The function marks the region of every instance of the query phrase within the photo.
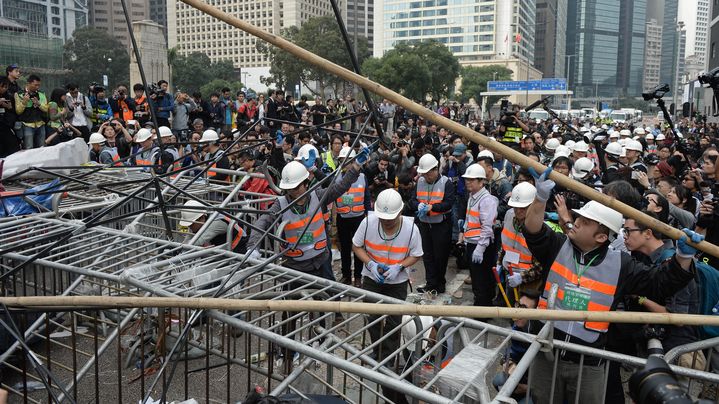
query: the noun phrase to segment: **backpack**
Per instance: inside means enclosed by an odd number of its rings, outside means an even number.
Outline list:
[[[719,315],[719,271],[703,260],[694,260],[697,273],[695,279],[699,292],[699,314],[706,315]],[[719,336],[719,326],[699,326],[698,329],[700,334],[700,338],[705,339]],[[661,253],[660,262],[670,259],[675,253],[675,248],[667,248]]]

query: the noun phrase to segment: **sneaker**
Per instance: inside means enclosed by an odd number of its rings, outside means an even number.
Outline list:
[[[468,285],[471,285],[472,283],[472,278],[470,277],[468,277],[464,279],[464,283]]]
[[[360,288],[362,287],[362,279],[360,278],[355,278],[353,284],[355,287]]]
[[[351,278],[343,276],[340,281],[342,283],[346,285],[350,285],[352,282]]]

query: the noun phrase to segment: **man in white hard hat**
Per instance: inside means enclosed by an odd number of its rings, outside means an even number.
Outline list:
[[[200,141],[203,148],[203,161],[208,161],[215,160],[218,156],[222,156],[214,163],[213,162],[210,168],[230,169],[230,163],[228,158],[219,146],[220,142],[218,133],[214,129],[209,129],[204,131]],[[206,173],[208,180],[220,182],[225,182],[229,180],[229,174],[218,173],[210,169]]]
[[[89,157],[89,161],[93,161],[100,164],[120,166],[122,165],[116,148],[110,147],[107,145],[106,138],[99,133],[96,132],[91,134],[88,143],[90,146]]]
[[[604,151],[605,169],[602,175],[602,183],[607,184],[613,181],[623,179],[620,169],[620,159],[622,154],[624,153],[623,148],[618,142],[611,142],[605,146]]]
[[[416,212],[422,237],[422,245],[424,252],[423,260],[426,274],[426,284],[417,288],[420,293],[427,291],[433,291],[444,294],[446,281],[445,277],[451,246],[451,233],[452,229],[451,212],[455,199],[455,186],[447,177],[440,174],[438,161],[432,154],[425,154],[420,158],[417,170],[419,177],[413,197],[409,202],[411,211]]]
[[[618,304],[628,295],[651,296],[663,301],[688,284],[694,277],[693,259],[696,249],[689,245],[685,236],[678,241],[677,254],[660,267],[648,267],[632,259],[628,254],[609,247],[611,240],[622,230],[623,218],[620,213],[596,201],[590,201],[581,208],[572,210],[577,216],[567,234],[556,233],[543,223],[546,204],[555,183],[548,179],[551,169],[539,175],[531,169],[534,176],[537,191],[534,202],[529,206],[522,232],[532,255],[539,262],[546,280],[538,308],[546,310],[551,288],[555,284],[559,288],[555,308],[560,310],[605,311],[615,310]],[[553,363],[542,355],[536,357],[533,366],[532,390],[537,397],[549,397],[552,388],[556,402],[573,399],[577,382],[580,377],[579,403],[601,403],[604,392],[604,366],[599,358],[564,351]],[[600,349],[604,348],[608,340],[609,323],[594,321],[555,321],[554,326],[554,337],[562,340]],[[701,236],[685,228],[686,234],[694,241],[700,240]],[[529,327],[536,333],[540,328],[535,324]]]
[[[631,171],[627,179],[640,193],[643,193],[645,189],[639,182],[639,172],[646,174],[648,173],[648,168],[642,159],[643,149],[642,143],[636,140],[629,140],[626,145],[626,152],[627,164],[631,170]]]
[[[375,203],[375,210],[363,219],[353,238],[353,250],[364,264],[362,272],[363,279],[362,284],[363,289],[401,300],[406,300],[409,283],[409,270],[423,255],[422,242],[419,229],[414,223],[414,219],[401,215],[404,205],[400,194],[393,189],[386,189],[379,194]],[[374,349],[378,363],[400,349],[400,333],[394,332]],[[373,343],[383,337],[383,332],[393,330],[401,324],[401,316],[388,316],[383,324],[379,322],[368,329]],[[383,387],[383,392],[394,402],[406,402],[400,399],[399,393]],[[378,316],[370,316],[368,320],[371,323],[377,320]]]
[[[495,241],[494,226],[497,215],[498,199],[490,193],[485,186],[487,177],[484,167],[477,163],[469,166],[463,176],[468,193],[465,213],[459,217],[464,221],[462,232],[459,237],[459,241],[465,243],[466,247],[465,255],[470,261],[470,272],[472,280],[472,288],[475,306],[491,306],[495,295],[495,285],[493,271],[493,267],[496,262],[496,246]]]
[[[570,159],[574,162],[581,158],[587,158],[589,151],[589,146],[585,141],[580,141],[575,143],[573,147],[571,148],[572,152]]]
[[[246,251],[247,241],[247,235],[238,223],[225,215],[219,214],[213,219],[199,237],[195,244],[201,246],[219,246],[227,244],[228,249],[234,252],[243,253]],[[185,209],[181,209],[181,214],[179,225],[181,229],[187,229],[191,235],[197,234],[203,227],[210,217],[204,204],[195,200],[191,200],[184,203]],[[228,237],[228,227],[232,224],[232,230]],[[188,241],[193,237],[189,236],[186,241]]]
[[[367,182],[364,173],[360,173],[348,191],[335,200],[337,214],[336,218],[337,234],[340,246],[342,277],[340,281],[345,284],[352,284],[354,274],[354,286],[360,287],[362,280],[362,262],[359,256],[353,252],[352,241],[355,234],[371,205]],[[339,165],[346,159],[355,157],[356,153],[352,148],[346,146],[341,149],[338,156]],[[338,174],[337,182],[341,180],[349,166],[345,166],[344,172]],[[354,260],[354,272],[352,266]]]
[[[539,290],[539,282],[542,275],[541,271],[528,248],[522,232],[528,208],[534,201],[537,189],[530,182],[521,182],[514,187],[508,203],[511,208],[506,214],[501,235],[501,259],[502,267],[508,271],[510,275],[507,280],[509,286],[522,290]]]
[[[158,149],[153,157],[153,161],[156,166],[160,167],[161,172],[168,172],[179,169],[181,165],[180,159],[180,155],[177,149],[175,136],[170,128],[165,126],[160,126],[158,130],[157,136],[161,137],[161,141],[163,142],[163,151],[161,154],[158,147]]]
[[[134,156],[132,159],[132,165],[137,166],[144,166],[149,167],[153,165],[153,157],[159,149],[154,145],[152,132],[146,128],[141,128],[135,135],[134,142],[139,146],[133,149]]]
[[[334,182],[326,188],[317,189],[304,196],[309,187],[309,172],[301,162],[292,161],[283,168],[279,187],[286,192],[254,223],[257,228],[250,236],[248,247],[251,258],[261,258],[259,250],[262,233],[274,222],[276,217],[281,216],[279,223],[286,222],[283,238],[288,241],[289,250],[285,252],[286,261],[284,265],[306,273],[334,280],[331,265],[326,228],[320,201],[326,193],[325,201],[334,201],[350,189],[359,176],[362,165],[367,162],[370,152],[366,147],[356,157],[340,181]]]

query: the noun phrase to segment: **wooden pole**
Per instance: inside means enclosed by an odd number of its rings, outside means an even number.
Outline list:
[[[305,61],[321,68],[393,102],[416,114],[449,130],[465,137],[494,152],[501,154],[511,161],[527,168],[532,167],[538,172],[545,170],[545,166],[498,142],[492,141],[487,137],[476,132],[471,129],[438,114],[385,87],[347,69],[331,62],[296,45],[277,35],[265,31],[231,15],[217,9],[199,0],[180,0],[201,11],[278,47]],[[590,187],[559,173],[552,171],[550,178],[560,185],[589,199],[597,201],[654,230],[674,239],[679,239],[685,233],[660,221],[650,217],[631,207]],[[693,246],[714,256],[719,257],[719,247],[704,241]]]
[[[719,316],[663,313],[628,312],[607,312],[527,309],[496,307],[430,305],[363,303],[338,301],[288,300],[258,300],[217,298],[143,297],[71,296],[34,296],[30,297],[0,297],[0,303],[10,308],[41,311],[46,310],[74,310],[93,309],[142,308],[148,307],[169,308],[208,309],[244,311],[313,312],[358,313],[374,315],[418,315],[438,317],[498,318],[521,318],[537,320],[584,321],[623,323],[719,326]]]

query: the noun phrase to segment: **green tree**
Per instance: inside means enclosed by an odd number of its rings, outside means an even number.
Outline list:
[[[480,93],[487,91],[487,82],[495,80],[495,72],[497,81],[508,80],[512,79],[513,71],[501,65],[489,65],[480,67],[472,66],[463,67],[461,75],[462,79],[461,84],[461,90],[462,100],[466,102],[473,97],[477,103],[481,105],[481,100]],[[487,102],[487,108],[489,108],[501,99],[501,96],[489,96]]]
[[[236,81],[236,76],[233,64],[231,60],[225,59],[214,62],[204,53],[196,52],[186,56],[178,55],[175,51],[173,56],[170,60],[172,75],[172,83],[176,89],[190,93],[199,90],[200,88],[216,79],[228,81]]]
[[[407,97],[419,100],[424,100],[428,94],[437,100],[449,96],[460,71],[460,66],[457,59],[445,45],[435,41],[429,41],[412,45],[401,43],[378,59],[374,58],[369,59],[363,64],[362,71],[371,79],[393,90],[401,93]]]
[[[290,88],[299,82],[314,94],[324,94],[329,86],[336,92],[343,81],[334,75],[319,67],[309,64],[278,48],[258,41],[256,46],[258,50],[269,58],[271,66],[270,75],[262,80],[269,86],[274,85],[279,88]],[[341,66],[352,69],[350,57],[343,42],[340,31],[335,19],[330,16],[309,18],[300,28],[295,26],[282,30],[281,36],[301,47],[315,54]],[[358,38],[358,60],[360,64],[369,56],[366,38]],[[311,86],[311,82],[316,82],[317,90]]]
[[[212,92],[220,93],[222,88],[230,88],[234,99],[234,94],[245,86],[239,81],[231,81],[220,79],[214,79],[200,87],[199,90],[203,96],[203,99],[209,100],[209,97]]]
[[[102,83],[102,75],[107,75],[110,88],[120,84],[129,84],[129,69],[130,59],[125,46],[106,31],[88,26],[75,30],[72,37],[66,43],[64,47],[64,58],[67,68],[72,72],[67,75],[67,81],[77,82],[80,86],[88,85],[92,82]]]

